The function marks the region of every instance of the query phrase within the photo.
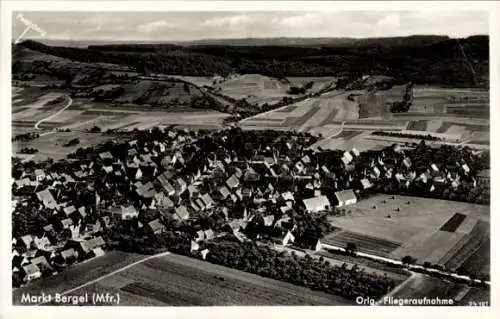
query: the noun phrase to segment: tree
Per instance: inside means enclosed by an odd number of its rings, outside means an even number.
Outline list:
[[[417,260],[412,257],[408,255],[402,258],[402,261],[403,265],[408,265],[413,263]]]
[[[347,244],[345,250],[347,253],[352,254],[354,255],[357,250],[357,246],[354,243],[350,242],[348,243]]]

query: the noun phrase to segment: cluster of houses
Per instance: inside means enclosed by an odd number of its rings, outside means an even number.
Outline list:
[[[127,221],[137,221],[138,227],[158,235],[166,230],[163,218],[156,218],[143,225],[137,220],[144,210],[157,210],[165,217],[178,221],[195,221],[202,216],[209,216],[216,212],[224,214],[226,226],[223,233],[230,233],[240,241],[248,240],[245,230],[249,224],[259,221],[265,226],[277,229],[279,245],[294,243],[293,213],[312,214],[331,211],[335,208],[355,204],[362,193],[371,189],[380,179],[391,179],[408,186],[413,182],[419,182],[431,188],[438,183],[460,183],[460,179],[470,171],[467,163],[461,162],[453,172],[432,164],[425,170],[415,168],[411,160],[400,146],[394,146],[391,152],[381,153],[367,161],[360,157],[360,152],[354,148],[339,155],[334,162],[320,160],[316,150],[304,150],[299,141],[283,140],[285,152],[279,152],[265,145],[254,152],[252,158],[244,158],[226,147],[227,131],[212,133],[213,142],[220,144],[216,151],[202,152],[196,133],[171,131],[160,139],[134,140],[125,143],[126,154],[116,157],[108,150],[100,150],[90,159],[79,162],[71,173],[45,172],[39,168],[13,182],[16,189],[31,187],[41,208],[52,211],[52,223],[43,226],[43,235],[27,234],[13,240],[13,270],[24,284],[45,274],[49,275],[73,263],[105,254],[106,243],[100,235],[101,231]],[[198,251],[204,259],[209,251],[205,249],[200,251],[200,243],[221,236],[222,231],[199,229],[192,234],[191,251]],[[66,195],[71,187],[82,189],[93,195],[91,204],[75,204]],[[14,198],[14,215],[21,205],[28,205],[29,197]],[[51,242],[50,238],[60,238],[59,233],[68,234],[57,242]]]

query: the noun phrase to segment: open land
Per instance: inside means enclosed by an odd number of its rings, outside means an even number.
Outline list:
[[[399,196],[377,195],[346,208],[350,212],[344,217],[330,217],[331,224],[340,229],[325,237],[321,242],[342,247],[351,242],[356,244],[358,251],[398,260],[407,255],[414,257],[420,263],[427,261],[433,264],[445,265],[451,269],[456,269],[469,258],[475,259],[474,255],[488,255],[479,249],[481,243],[489,241],[489,206],[433,199]],[[464,257],[463,252],[467,252]]]
[[[474,301],[478,303],[485,302],[489,305],[490,297],[490,293],[488,289],[475,287],[471,287],[465,284],[459,284],[444,280],[440,280],[426,275],[416,274],[403,283],[398,289],[388,295],[397,298],[431,298],[452,299],[454,305],[469,306],[471,301]]]
[[[120,292],[120,305],[137,306],[137,305],[168,306],[253,305],[348,305],[354,303],[343,298],[251,274],[187,257],[173,254],[168,254],[151,259],[133,266],[90,285],[72,292],[72,296],[95,292]],[[112,271],[110,266],[102,269],[94,263],[112,262],[108,254],[80,266],[93,269],[92,275],[79,269],[78,275],[67,281],[63,281],[64,272],[49,279],[48,288],[44,288],[44,292],[61,292],[72,287],[78,287],[84,281],[90,281]],[[23,292],[35,294],[38,290],[30,285],[15,291],[14,296],[14,304],[19,304],[20,296]],[[79,265],[73,268],[74,271],[78,270]],[[120,267],[113,265],[114,270]],[[132,259],[136,259],[135,254]]]

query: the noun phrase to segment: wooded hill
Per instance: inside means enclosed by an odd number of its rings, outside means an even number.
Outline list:
[[[391,76],[402,82],[410,81],[417,84],[434,84],[458,87],[469,87],[476,86],[471,72],[467,64],[467,60],[476,73],[478,86],[488,86],[489,62],[489,36],[473,36],[463,39],[451,39],[446,37],[426,36],[412,36],[395,38],[360,39],[326,42],[318,42],[322,44],[276,45],[243,45],[201,44],[192,43],[188,45],[158,44],[126,44],[92,45],[87,48],[74,48],[51,46],[29,40],[23,42],[19,45],[33,50],[76,61],[96,63],[101,62],[131,66],[141,72],[146,72],[196,76],[207,76],[232,73],[249,74],[256,73],[278,77],[293,76],[328,76],[373,74]],[[467,58],[461,53],[460,44]]]

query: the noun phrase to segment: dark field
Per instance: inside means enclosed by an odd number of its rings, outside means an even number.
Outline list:
[[[341,138],[350,139],[364,132],[360,131],[358,131],[342,130],[339,134],[334,137],[337,138]]]
[[[330,244],[342,247],[344,247],[349,243],[353,243],[356,245],[357,251],[367,253],[388,257],[390,253],[400,246],[400,244],[389,241],[376,238],[351,232],[345,231],[339,231],[331,234],[322,239],[322,242],[326,244]]]
[[[465,219],[467,216],[463,214],[457,213],[450,218],[450,219],[446,221],[446,223],[441,226],[439,230],[444,231],[451,232],[455,232],[455,231]]]
[[[407,127],[407,130],[424,131],[426,131],[427,127],[427,121],[423,120],[418,120],[420,121],[411,121]]]

